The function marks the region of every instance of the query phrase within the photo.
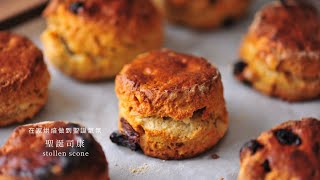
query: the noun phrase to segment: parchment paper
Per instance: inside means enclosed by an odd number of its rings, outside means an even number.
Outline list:
[[[52,78],[49,95],[49,101],[41,113],[27,123],[33,123],[52,120],[65,120],[77,122],[91,128],[102,127],[102,134],[93,134],[102,145],[108,160],[111,180],[124,179],[196,179],[216,180],[222,178],[229,180],[236,179],[239,168],[239,148],[247,141],[258,136],[261,132],[289,119],[299,119],[306,116],[320,117],[320,100],[302,103],[289,103],[264,96],[234,80],[232,76],[232,65],[237,59],[238,49],[241,39],[251,22],[254,14],[267,0],[257,0],[253,5],[247,18],[230,28],[207,32],[197,32],[181,27],[166,25],[166,35],[165,46],[172,49],[205,57],[219,68],[223,78],[224,90],[230,121],[230,126],[227,134],[220,143],[208,152],[195,158],[177,161],[165,161],[145,156],[141,153],[132,151],[126,148],[117,146],[109,140],[110,133],[117,129],[117,120],[118,116],[117,101],[114,91],[114,80],[98,83],[84,84],[71,80],[54,69],[49,65]],[[38,37],[45,27],[45,21],[40,18],[17,27],[14,31],[29,37],[40,47],[42,46]],[[16,125],[0,129],[0,146],[4,143]],[[214,160],[210,156],[215,153],[221,157]]]

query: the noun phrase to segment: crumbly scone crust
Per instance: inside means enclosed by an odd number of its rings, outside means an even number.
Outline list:
[[[116,79],[116,92],[121,106],[136,112],[140,115],[144,117],[154,116],[159,117],[170,117],[176,120],[180,120],[186,118],[191,117],[195,111],[205,108],[203,115],[203,119],[209,119],[212,114],[219,112],[226,113],[223,95],[223,88],[219,71],[209,63],[202,58],[174,52],[170,50],[164,49],[159,51],[153,51],[140,55],[130,64],[125,66]]]
[[[1,94],[0,99],[0,126],[7,125],[16,122],[21,122],[29,118],[31,118],[43,107],[47,100],[48,94],[48,87],[50,80],[50,76],[43,59],[41,51],[29,40],[24,37],[7,32],[0,32],[0,90]]]
[[[313,118],[304,118],[298,121],[289,121],[281,124],[268,131],[264,132],[255,140],[253,140],[246,144],[241,150],[240,155],[241,166],[238,179],[240,180],[244,179],[248,180],[259,179],[274,180],[279,179],[283,180],[296,179],[308,179],[313,180],[320,179],[320,121]]]
[[[320,97],[320,17],[316,9],[306,4],[299,4],[289,1],[287,8],[277,2],[266,5],[256,16],[254,21],[244,39],[240,49],[240,55],[241,61],[245,62],[248,66],[242,72],[236,75],[238,79],[249,82],[257,89],[271,96],[276,96],[289,101],[301,101]]]
[[[228,117],[223,96],[223,89],[219,71],[209,63],[205,59],[172,51],[164,48],[163,50],[153,51],[140,55],[130,64],[125,66],[121,72],[116,78],[116,92],[119,99],[119,126],[120,132],[128,137],[129,143],[137,143],[146,155],[163,159],[181,159],[193,157],[205,151],[213,146],[223,137],[227,130],[228,124]]]
[[[80,80],[89,81],[93,81],[113,77],[120,71],[124,64],[128,63],[137,55],[146,51],[159,48],[161,47],[163,37],[162,22],[162,17],[153,5],[149,1],[141,0],[130,1],[124,0],[112,0],[106,1],[102,0],[84,1],[82,6],[76,14],[70,10],[70,6],[77,1],[71,0],[63,1],[53,0],[45,10],[44,15],[47,20],[48,27],[43,33],[41,38],[44,44],[45,53],[53,64],[64,73]]]
[[[29,134],[29,128],[79,128],[83,127],[77,124],[60,121],[56,121],[54,122],[46,122],[21,126],[17,127],[6,142],[0,149],[0,178],[15,179],[61,179],[70,180],[83,179],[88,180],[97,179],[102,180],[109,179],[108,174],[108,165],[103,151],[101,147],[89,133],[73,134],[62,134],[58,133],[54,134],[39,133]],[[76,140],[83,139],[85,144],[85,148],[73,148],[64,146],[60,148],[47,148],[44,141],[49,139],[52,140]],[[68,156],[64,157],[50,156],[43,157],[42,153],[45,151],[52,151],[52,149],[58,150],[60,152],[64,151],[68,152],[83,151],[89,152],[91,156],[85,157],[74,157]]]

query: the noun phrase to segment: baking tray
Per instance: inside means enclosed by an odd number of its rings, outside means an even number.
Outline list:
[[[236,179],[239,168],[239,150],[245,142],[257,136],[263,131],[289,119],[299,119],[306,116],[320,117],[320,100],[301,103],[289,103],[264,96],[234,80],[232,76],[232,65],[237,59],[239,45],[243,36],[251,22],[254,14],[267,0],[256,0],[251,8],[248,17],[231,27],[208,32],[198,32],[179,27],[166,24],[166,33],[164,46],[179,51],[202,56],[218,67],[221,73],[224,87],[224,94],[227,104],[230,121],[229,129],[225,137],[211,150],[195,158],[178,161],[174,160],[166,161],[145,156],[139,152],[134,152],[126,148],[115,145],[108,139],[111,132],[117,129],[117,121],[118,115],[117,100],[114,90],[114,80],[104,82],[84,84],[70,79],[58,72],[49,65],[49,69],[52,76],[51,84],[49,90],[49,100],[45,107],[30,123],[53,120],[66,120],[81,123],[90,128],[102,128],[102,134],[93,134],[103,147],[109,163],[110,176],[112,180],[133,179],[167,179],[200,179],[217,180],[221,178],[228,180]],[[13,31],[25,35],[34,41],[41,48],[39,37],[46,25],[43,19],[39,18],[13,29]],[[16,125],[0,129],[0,144],[2,145],[16,126]],[[212,159],[212,154],[220,155],[218,159]]]

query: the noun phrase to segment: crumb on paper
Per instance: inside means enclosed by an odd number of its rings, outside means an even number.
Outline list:
[[[138,167],[130,167],[129,169],[131,173],[137,174],[141,174],[145,173],[148,168],[149,168],[148,164],[144,163],[144,164]]]
[[[215,153],[211,155],[212,160],[213,159],[217,159],[221,157]]]

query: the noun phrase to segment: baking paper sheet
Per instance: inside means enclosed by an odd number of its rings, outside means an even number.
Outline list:
[[[259,0],[254,2],[248,17],[231,28],[207,32],[196,32],[180,27],[166,25],[166,35],[165,46],[172,49],[205,57],[219,68],[221,72],[224,86],[224,90],[230,121],[230,125],[227,135],[211,150],[195,158],[177,161],[165,161],[145,156],[141,153],[132,151],[126,148],[115,145],[109,139],[110,133],[117,129],[117,120],[118,116],[117,99],[114,90],[114,80],[98,83],[83,84],[69,79],[50,66],[52,78],[49,95],[49,101],[41,113],[28,123],[33,123],[52,120],[67,120],[81,123],[90,128],[102,127],[102,134],[93,134],[103,147],[109,163],[109,172],[112,180],[133,179],[167,179],[178,179],[217,180],[221,178],[228,180],[236,179],[239,168],[239,148],[247,141],[258,136],[261,132],[289,119],[299,119],[306,116],[320,117],[320,100],[302,103],[289,103],[267,97],[237,82],[232,76],[232,65],[237,59],[238,48],[242,37],[252,20],[254,12],[262,6],[268,0]],[[40,33],[45,29],[45,21],[40,18],[17,27],[14,31],[29,37],[40,47],[42,47],[39,38]],[[4,143],[16,125],[0,129],[0,146]],[[217,159],[210,158],[215,153],[221,157]]]

